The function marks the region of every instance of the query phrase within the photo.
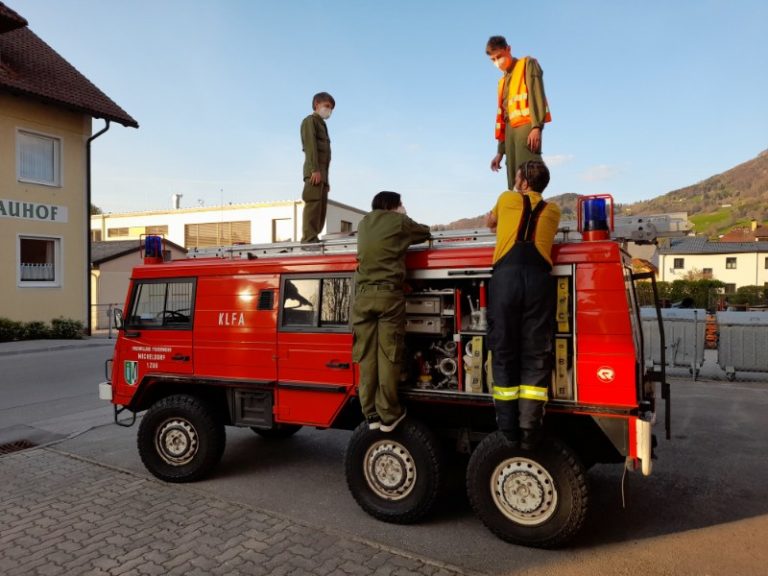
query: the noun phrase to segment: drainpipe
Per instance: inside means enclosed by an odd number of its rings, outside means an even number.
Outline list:
[[[105,119],[106,124],[103,129],[98,132],[87,139],[86,154],[86,205],[85,209],[86,215],[86,244],[87,248],[86,255],[86,263],[87,268],[86,277],[87,281],[86,286],[86,333],[89,337],[92,333],[92,323],[91,319],[92,315],[91,304],[92,293],[91,286],[91,256],[90,211],[92,191],[91,190],[91,142],[109,130],[110,124],[110,119]]]

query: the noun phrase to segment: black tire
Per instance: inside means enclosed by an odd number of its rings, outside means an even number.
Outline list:
[[[224,450],[226,437],[224,426],[207,404],[198,398],[187,395],[174,395],[162,399],[150,407],[142,419],[139,427],[137,440],[140,457],[146,468],[156,477],[169,482],[191,482],[203,478],[219,463]]]
[[[416,522],[430,511],[440,491],[442,476],[441,452],[436,437],[424,424],[407,417],[393,432],[386,433],[376,430],[370,431],[365,421],[356,428],[348,444],[345,457],[345,467],[348,486],[355,500],[370,515],[380,520],[393,523],[406,524]]]
[[[535,450],[527,451],[513,446],[502,433],[496,432],[483,439],[470,458],[467,474],[467,491],[472,506],[476,514],[489,529],[500,538],[509,542],[539,548],[558,548],[570,541],[579,531],[584,523],[588,506],[588,491],[584,467],[571,449],[555,439],[545,438]]]
[[[250,427],[254,432],[265,439],[285,439],[291,437],[303,427],[301,425],[281,424],[276,424],[271,428],[264,428]]]

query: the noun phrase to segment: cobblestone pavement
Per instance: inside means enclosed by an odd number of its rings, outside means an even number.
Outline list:
[[[306,525],[268,512],[209,496],[188,485],[167,484],[47,448],[39,448],[0,457],[0,572],[3,576],[30,575],[148,575],[337,575],[413,575],[444,576],[466,573],[455,567],[319,527]]]

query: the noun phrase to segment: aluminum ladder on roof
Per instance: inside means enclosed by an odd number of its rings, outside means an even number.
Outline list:
[[[357,253],[357,237],[355,233],[341,235],[337,234],[327,235],[319,243],[304,244],[297,242],[288,242],[238,245],[206,248],[194,248],[189,250],[187,258],[209,258],[252,259],[264,257],[288,257],[326,254]],[[412,250],[435,249],[448,249],[485,246],[495,246],[496,235],[486,228],[460,230],[434,231],[428,241],[411,247]]]

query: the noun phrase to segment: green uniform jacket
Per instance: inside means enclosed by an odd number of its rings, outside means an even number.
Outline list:
[[[525,78],[528,91],[528,100],[531,122],[531,129],[537,127],[543,129],[546,112],[546,100],[543,81],[543,72],[537,60],[533,58],[529,57],[526,65]],[[502,110],[506,111],[508,108],[508,101],[509,81],[511,77],[511,70],[505,73],[505,92],[503,95],[503,106]],[[498,143],[498,153],[505,154],[505,141],[501,139]]]
[[[430,230],[428,226],[417,223],[407,216],[394,211],[384,210],[374,210],[364,217],[358,227],[358,266],[355,278],[356,285],[390,283],[399,288],[403,285],[406,275],[405,254],[409,246],[426,241],[430,236]]]
[[[310,178],[312,172],[317,171],[321,173],[323,183],[328,184],[328,172],[331,159],[331,146],[326,123],[318,114],[314,113],[306,117],[302,122],[300,132],[301,132],[302,146],[305,156],[305,160],[303,168],[303,177],[305,180]]]

